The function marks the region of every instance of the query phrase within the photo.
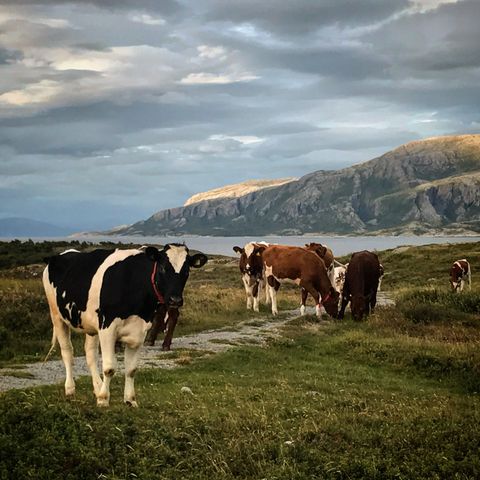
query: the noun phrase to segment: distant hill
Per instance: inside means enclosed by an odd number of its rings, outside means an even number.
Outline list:
[[[235,198],[206,196],[201,200],[186,206],[159,211],[147,219],[115,231],[115,235],[174,235],[189,234],[212,235],[257,235],[276,234],[280,235],[316,233],[323,234],[423,234],[431,233],[464,234],[480,233],[480,135],[463,135],[432,138],[408,143],[370,161],[337,171],[317,171],[285,184],[257,190]]]
[[[215,199],[237,198],[262,189],[285,184],[298,179],[298,178],[291,177],[287,178],[272,180],[252,180],[240,183],[217,188],[206,192],[196,194],[191,197],[185,202],[184,206],[186,206],[203,201]]]
[[[47,237],[64,236],[72,233],[72,230],[47,223],[26,218],[13,217],[11,218],[6,218],[0,219],[0,237]]]

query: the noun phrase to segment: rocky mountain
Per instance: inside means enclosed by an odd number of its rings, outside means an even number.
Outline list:
[[[292,181],[297,180],[297,178],[290,177],[290,178],[277,179],[273,180],[252,180],[240,183],[217,188],[206,192],[196,194],[191,197],[185,202],[184,206],[186,206],[203,201],[222,198],[222,199],[229,198],[237,198],[261,189],[275,186],[279,186]]]
[[[123,235],[172,235],[191,234],[210,235],[321,234],[410,234],[442,233],[453,234],[480,232],[480,135],[463,135],[432,138],[403,145],[373,160],[337,171],[317,171],[283,185],[260,189],[239,197],[207,198],[187,206],[160,211],[149,218],[114,232]]]

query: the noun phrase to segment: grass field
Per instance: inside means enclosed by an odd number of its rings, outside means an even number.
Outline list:
[[[386,251],[378,254],[388,273],[382,286],[396,294],[397,306],[381,309],[365,322],[312,322],[306,316],[287,323],[281,337],[264,348],[243,346],[215,356],[200,357],[174,370],[145,370],[138,373],[136,383],[140,409],[128,409],[121,403],[123,379],[114,377],[110,409],[96,409],[89,378],[79,379],[75,400],[65,401],[62,385],[9,392],[0,396],[0,478],[71,479],[85,478],[124,479],[470,479],[480,478],[480,347],[480,297],[475,271],[480,259],[480,243],[448,246],[432,246]],[[251,315],[244,310],[244,296],[236,265],[225,258],[218,258],[191,277],[179,333],[235,323]],[[17,271],[7,270],[0,281],[2,300],[0,323],[13,356],[3,360],[10,365],[34,354],[26,345],[23,354],[16,351],[24,344],[35,345],[42,355],[48,348],[50,328],[38,279],[20,279]],[[472,292],[454,296],[448,292],[448,270],[453,259],[467,257],[472,265],[474,282]],[[298,306],[298,292],[293,287],[282,293],[282,308]],[[9,323],[19,314],[38,330],[13,329]],[[269,317],[265,307],[260,316]],[[181,392],[187,386],[193,394]]]

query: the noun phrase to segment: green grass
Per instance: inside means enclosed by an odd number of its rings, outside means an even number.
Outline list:
[[[75,399],[65,400],[62,384],[0,394],[0,479],[91,479],[299,479],[480,479],[480,437],[477,432],[480,419],[480,297],[475,268],[480,262],[480,243],[457,245],[419,247],[378,252],[387,272],[381,289],[394,291],[398,307],[380,308],[366,321],[320,322],[313,316],[295,319],[285,326],[281,337],[265,346],[242,345],[215,355],[180,349],[164,355],[178,364],[175,370],[146,369],[138,371],[136,383],[140,409],[130,409],[123,405],[123,379],[117,376],[112,383],[111,408],[104,410],[96,408],[89,377],[79,378]],[[258,326],[257,315],[246,311],[244,295],[236,263],[221,257],[191,275],[177,335],[214,327],[234,328],[242,319]],[[48,351],[51,328],[39,279],[7,274],[0,281],[0,352],[10,351],[14,354],[4,362],[9,365]],[[448,292],[448,270],[453,260],[465,257],[472,262],[474,283],[472,291],[456,295]],[[300,299],[297,287],[282,288],[280,309],[297,307]],[[268,310],[262,305],[261,318],[269,318]],[[194,395],[180,391],[187,386]]]
[[[345,322],[323,326],[297,320],[285,329],[284,337],[271,343],[269,348],[241,347],[207,359],[200,359],[174,371],[146,370],[140,372],[137,379],[140,408],[135,411],[122,406],[122,380],[114,378],[111,409],[101,410],[95,408],[88,379],[80,380],[75,401],[65,401],[60,385],[5,394],[0,405],[0,446],[4,459],[0,466],[0,478],[108,478],[196,479],[265,478],[288,479],[329,478],[333,479],[446,478],[472,479],[480,476],[480,438],[477,433],[480,409],[478,362],[478,350],[467,344],[459,349],[430,338],[420,339],[388,329],[391,310],[376,316],[376,324]],[[181,393],[182,386],[188,386],[194,395]],[[453,365],[444,372],[443,365]]]

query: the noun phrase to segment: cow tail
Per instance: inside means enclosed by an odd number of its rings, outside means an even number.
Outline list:
[[[48,352],[43,361],[43,363],[45,363],[53,352],[55,348],[57,339],[55,331],[55,327],[53,327],[52,337],[51,342],[51,346]]]

